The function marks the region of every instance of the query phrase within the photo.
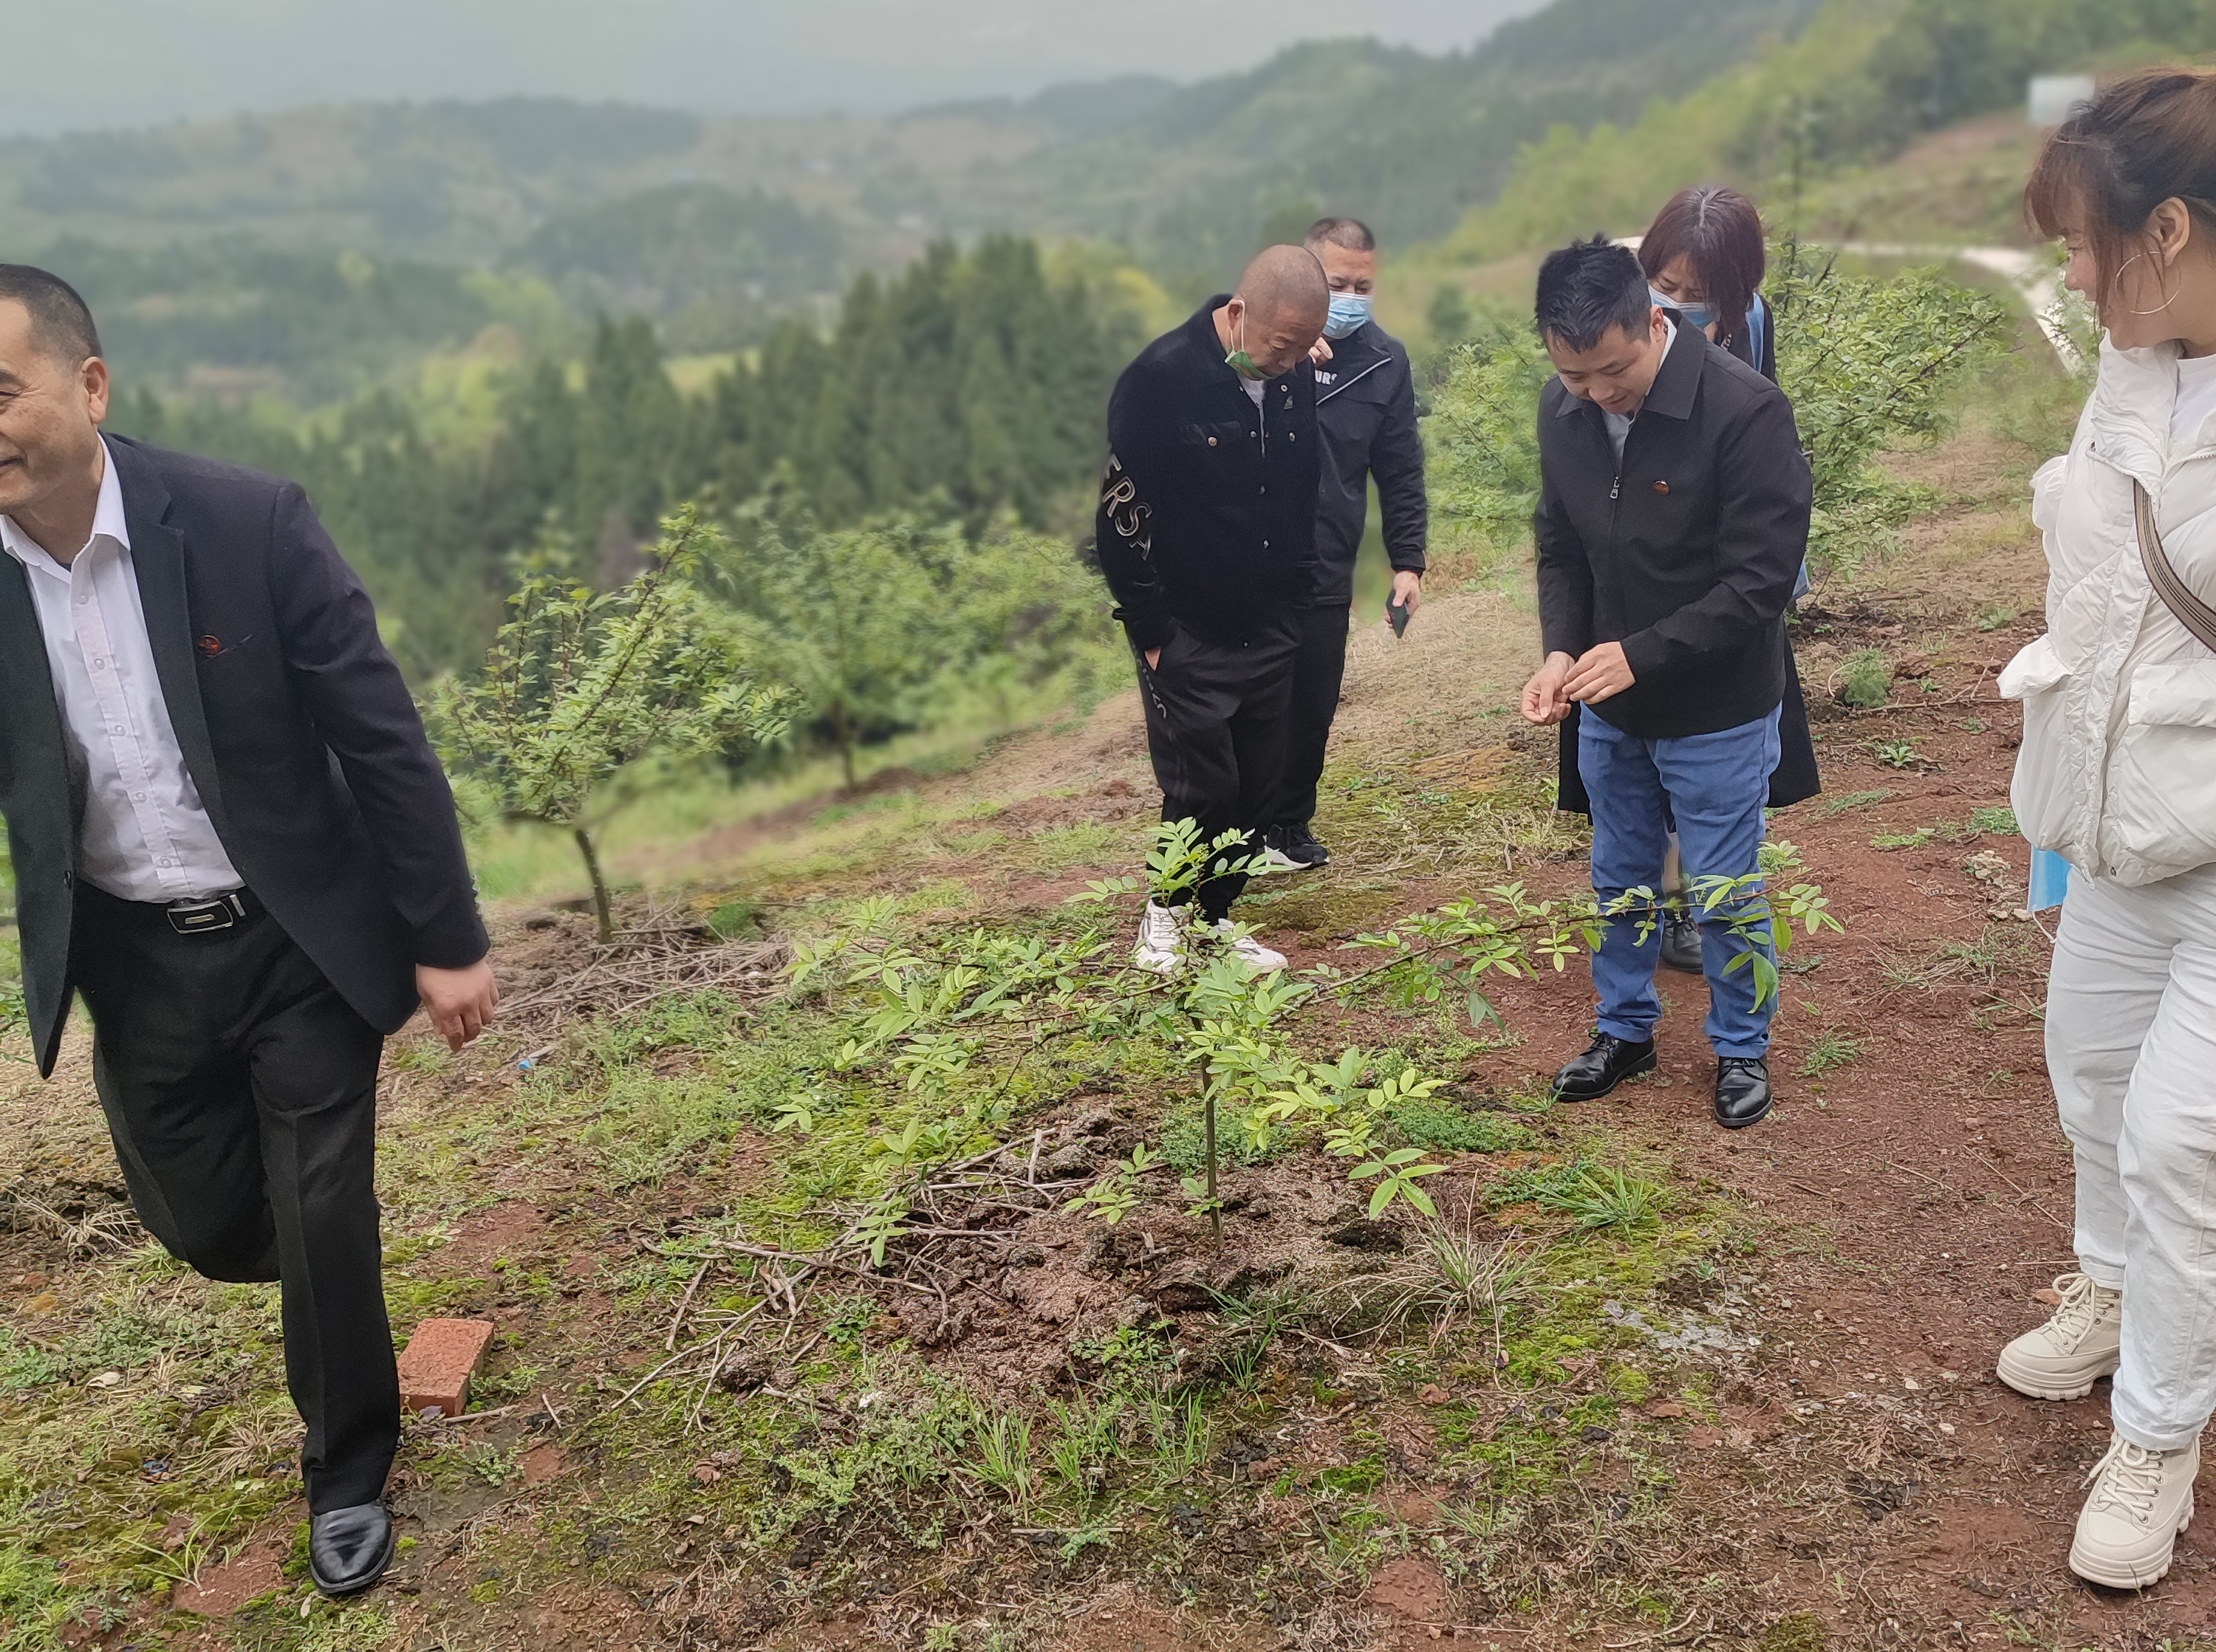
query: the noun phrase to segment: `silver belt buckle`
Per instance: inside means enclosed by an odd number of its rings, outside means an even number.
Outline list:
[[[169,923],[174,932],[188,936],[229,929],[248,915],[243,899],[235,890],[202,901],[173,903],[164,910]]]

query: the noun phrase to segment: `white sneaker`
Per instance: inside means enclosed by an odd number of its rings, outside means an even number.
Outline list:
[[[2044,1324],[2012,1340],[2002,1351],[1997,1360],[1996,1373],[2005,1385],[2028,1397],[2053,1400],[2075,1399],[2089,1393],[2099,1378],[2114,1374],[2119,1366],[2121,1337],[2121,1292],[2102,1286],[2083,1274],[2069,1274],[2053,1281],[2064,1300]]]
[[[1142,912],[1133,961],[1136,967],[1164,975],[1175,973],[1184,961],[1185,936],[1175,911],[1150,900]]]
[[[2189,1526],[2194,1512],[2193,1485],[2199,1463],[2199,1442],[2166,1452],[2150,1451],[2114,1434],[2108,1450],[2087,1478],[2091,1489],[2079,1517],[2068,1563],[2072,1572],[2088,1581],[2115,1588],[2140,1588],[2160,1580],[2170,1567],[2176,1536]]]
[[[1276,973],[1287,967],[1288,961],[1284,955],[1263,945],[1252,936],[1237,933],[1237,926],[1228,918],[1218,921],[1214,926],[1197,926],[1228,945],[1233,955],[1257,973]]]

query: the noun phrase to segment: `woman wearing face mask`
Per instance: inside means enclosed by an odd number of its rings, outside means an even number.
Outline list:
[[[1704,186],[1681,190],[1660,210],[1641,240],[1637,252],[1654,301],[1681,327],[1690,326],[1775,383],[1777,378],[1773,327],[1757,289],[1766,270],[1766,238],[1758,212],[1748,198],[1726,187]],[[1779,808],[1814,796],[1821,789],[1800,685],[1788,645],[1786,692],[1781,709],[1779,764],[1771,778],[1770,808]],[[1699,926],[1680,900],[1665,914],[1661,935],[1661,961],[1668,967],[1696,974],[1702,971]],[[1579,813],[1591,813],[1577,762],[1578,717],[1574,711],[1562,726],[1557,807]],[[1679,895],[1682,886],[1673,838],[1665,877],[1666,893]],[[1795,599],[1808,587],[1805,565]]]
[[[1999,691],[2025,707],[2012,801],[2025,838],[2071,863],[2044,1016],[2047,1062],[2076,1171],[2076,1272],[2056,1281],[2063,1302],[2049,1320],[2004,1348],[1997,1374],[2018,1391],[2050,1401],[2079,1397],[2111,1373],[2112,1443],[2091,1474],[2069,1560],[2078,1575],[2108,1587],[2141,1588],[2164,1575],[2176,1533],[2191,1518],[2200,1437],[2216,1403],[2216,75],[2163,69],[2115,82],[2050,138],[2025,197],[2038,230],[2067,246],[2066,285],[2093,305],[2106,332],[2096,384],[2068,451],[2036,473],[2031,502],[2048,561],[2047,630],[2003,672]]]
[[[1641,241],[1638,254],[1656,301],[1776,383],[1775,333],[1758,288],[1766,270],[1766,240],[1758,212],[1748,198],[1726,187],[1706,186],[1682,190],[1660,210]]]

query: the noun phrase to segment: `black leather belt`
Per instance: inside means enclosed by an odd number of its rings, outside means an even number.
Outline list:
[[[197,901],[182,901],[169,904],[163,910],[168,924],[175,933],[188,936],[227,930],[261,914],[262,908],[249,892],[242,888]]]

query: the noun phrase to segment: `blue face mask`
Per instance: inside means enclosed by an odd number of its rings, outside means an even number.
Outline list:
[[[1324,329],[1324,337],[1336,341],[1347,337],[1370,322],[1373,296],[1346,292],[1334,292],[1330,296],[1328,316]]]
[[[1710,325],[1714,318],[1713,312],[1704,305],[1690,305],[1671,298],[1650,285],[1650,296],[1654,304],[1677,312],[1683,320],[1695,329],[1704,329]]]

